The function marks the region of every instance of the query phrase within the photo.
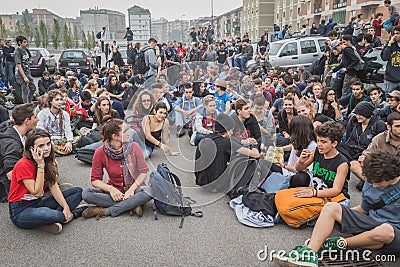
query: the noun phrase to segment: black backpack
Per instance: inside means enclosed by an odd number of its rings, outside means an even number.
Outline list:
[[[146,65],[145,56],[145,52],[143,51],[139,51],[136,55],[135,59],[135,63],[134,67],[138,74],[145,74],[150,68],[150,67]]]
[[[314,75],[322,75],[324,72],[325,67],[325,63],[327,59],[325,55],[324,55],[319,59],[314,61],[312,65],[311,72]]]
[[[342,33],[342,36],[347,35],[352,35],[354,31],[354,27],[353,29],[351,21],[344,29]]]
[[[78,149],[77,149],[75,157],[79,160],[85,163],[92,165],[93,157],[96,150],[96,149],[102,145],[102,143],[99,143],[99,146],[86,146],[82,148]]]
[[[96,35],[97,40],[98,39],[101,39],[101,31],[99,31]]]
[[[182,196],[181,183],[179,178],[173,173],[169,170],[166,164],[162,163],[158,165],[157,170],[152,172],[150,175],[149,183],[154,201],[153,208],[155,221],[158,219],[157,215],[157,211],[164,215],[177,216],[181,216],[181,220],[179,228],[183,227],[184,220],[186,216],[202,217],[203,213],[200,211],[196,212],[192,212],[192,208],[190,207],[190,203],[196,203],[189,198],[185,198]]]

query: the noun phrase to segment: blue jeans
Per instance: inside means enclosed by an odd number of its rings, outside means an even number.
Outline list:
[[[9,86],[14,86],[15,84],[15,70],[16,64],[13,62],[5,62],[5,71],[4,82],[7,88]]]
[[[82,196],[85,201],[90,204],[94,204],[98,206],[107,208],[104,214],[106,216],[110,216],[115,217],[124,212],[132,209],[142,205],[148,202],[152,199],[150,192],[150,187],[139,187],[135,192],[135,194],[128,199],[117,202],[112,199],[110,193],[101,190],[97,188],[91,188],[83,190]]]
[[[240,64],[240,68],[242,72],[245,72],[246,70],[246,66],[247,60],[248,62],[251,58],[245,55],[242,55],[240,61],[241,61]]]
[[[66,221],[65,216],[62,211],[64,210],[52,196],[48,197],[42,197],[35,200],[29,201],[13,202],[9,203],[10,218],[15,225],[20,228],[27,229],[35,228],[35,227],[43,225],[50,225],[56,223],[63,223]],[[62,192],[63,195],[71,211],[77,207],[82,200],[82,193],[83,189],[79,187],[73,187]]]
[[[203,139],[207,136],[205,134],[197,133],[196,134],[194,141],[195,146],[199,146],[198,145],[202,139]]]
[[[233,63],[234,67],[236,67],[240,69],[241,69],[241,57],[243,56],[237,56],[233,59]]]
[[[385,91],[386,93],[390,93],[394,90],[399,90],[400,86],[400,82],[398,83],[396,83],[388,81],[385,80],[384,82],[386,86],[386,90]]]
[[[1,63],[0,64],[0,73],[3,78],[5,77],[5,64]]]

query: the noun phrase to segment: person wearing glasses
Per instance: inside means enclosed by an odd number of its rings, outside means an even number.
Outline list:
[[[322,99],[323,103],[322,114],[336,121],[339,121],[343,119],[340,110],[337,97],[334,89],[329,87],[322,89]]]
[[[177,129],[176,136],[179,137],[185,135],[185,130],[184,128],[189,126],[192,122],[194,116],[201,106],[203,102],[198,98],[193,96],[193,89],[191,83],[185,83],[183,93],[185,94],[174,103],[173,108],[175,111],[175,115],[176,117],[175,122]]]
[[[169,122],[166,118],[167,112],[167,108],[164,102],[158,102],[154,108],[154,114],[145,117],[142,122],[142,128],[144,132],[147,154],[146,156],[150,157],[156,147],[159,147],[163,152],[168,153],[172,156],[179,155],[179,152],[174,152],[171,147],[169,135]]]

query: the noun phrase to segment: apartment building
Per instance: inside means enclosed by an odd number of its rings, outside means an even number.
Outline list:
[[[165,18],[161,17],[160,19],[152,19],[151,22],[151,34],[149,34],[159,42],[167,42],[168,40],[168,20]]]
[[[228,38],[240,37],[241,35],[241,25],[242,7],[241,7],[234,9],[214,18],[214,24],[215,36],[217,39]]]
[[[94,32],[94,34],[102,30],[102,27],[106,26],[106,33],[105,40],[121,40],[125,34],[125,15],[122,13],[117,11],[105,9],[99,9],[97,6],[96,8],[87,10],[80,10],[80,16],[79,18],[82,29],[85,33],[90,32]]]
[[[285,25],[291,25],[294,31],[295,31],[300,28],[301,22],[301,17],[302,13],[301,12],[301,8],[304,3],[304,1],[309,1],[307,0],[277,0],[275,4],[274,15],[275,13],[275,18],[274,23],[275,23],[282,28]]]
[[[128,23],[130,28],[133,32],[134,33],[133,40],[134,42],[147,43],[147,42],[151,35],[151,13],[149,9],[146,9],[136,5],[134,5],[134,6],[128,9]]]
[[[267,32],[272,32],[275,19],[274,13],[276,13],[275,8],[276,3],[272,0],[243,0],[243,9],[240,23],[241,25],[241,35],[248,34],[251,41],[255,41],[259,40],[261,36]],[[284,1],[286,0],[279,0]]]

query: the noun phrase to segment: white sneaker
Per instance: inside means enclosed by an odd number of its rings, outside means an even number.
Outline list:
[[[50,233],[55,235],[56,234],[60,233],[62,230],[62,225],[59,223],[53,223],[55,224],[47,225],[43,225],[36,228],[44,232]]]

